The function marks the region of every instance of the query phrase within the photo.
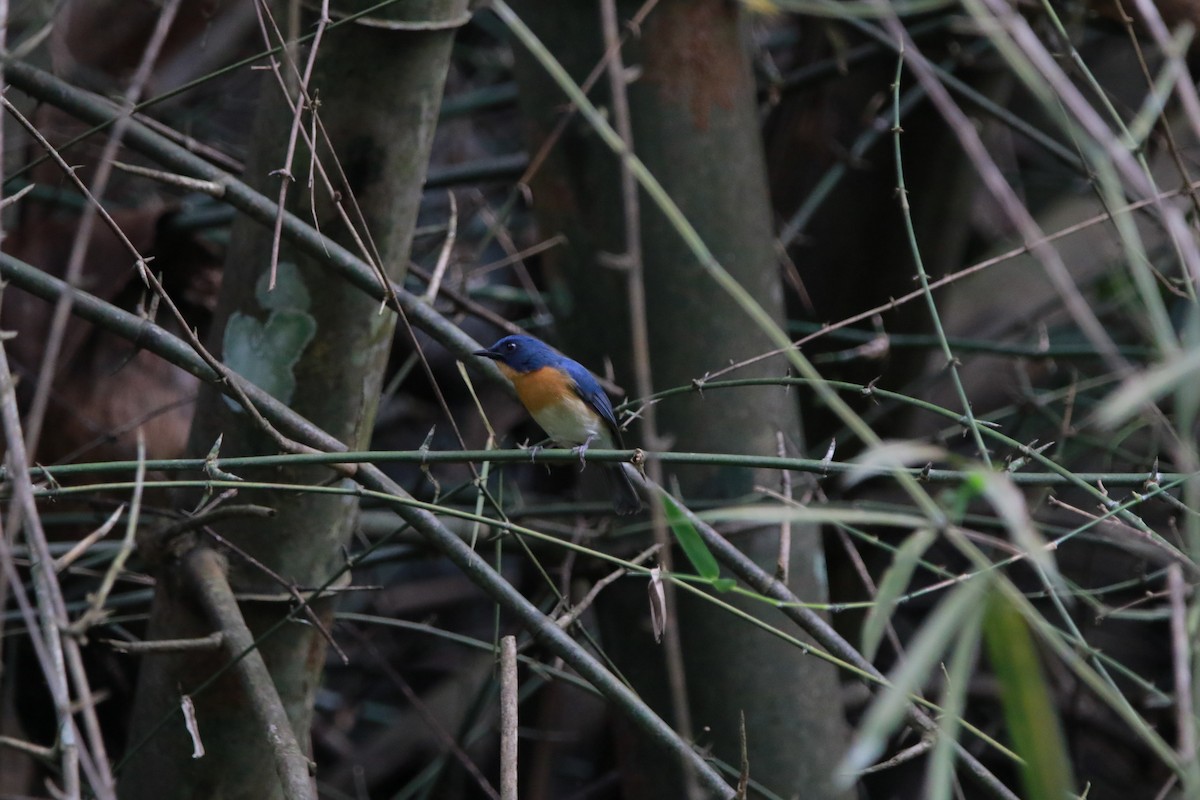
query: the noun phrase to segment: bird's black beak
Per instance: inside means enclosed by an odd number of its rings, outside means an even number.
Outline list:
[[[488,358],[494,360],[500,360],[501,356],[490,350],[483,349],[485,350],[479,350],[474,352],[473,355]]]

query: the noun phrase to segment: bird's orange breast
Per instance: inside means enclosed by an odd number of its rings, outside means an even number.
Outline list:
[[[557,405],[565,398],[573,396],[575,392],[572,379],[562,371],[552,367],[545,367],[525,373],[517,373],[501,363],[500,369],[512,382],[523,405],[534,415],[553,405]]]

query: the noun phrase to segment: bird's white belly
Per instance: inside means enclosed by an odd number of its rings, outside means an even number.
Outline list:
[[[612,449],[612,438],[606,426],[599,416],[579,397],[571,397],[566,400],[544,408],[534,414],[534,419],[553,440],[562,446],[577,446],[589,440],[592,445],[602,449]]]

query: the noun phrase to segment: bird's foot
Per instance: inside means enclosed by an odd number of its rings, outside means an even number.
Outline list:
[[[591,442],[596,436],[590,436],[582,443],[571,450],[578,455],[581,467],[581,473],[586,466],[585,456]]]

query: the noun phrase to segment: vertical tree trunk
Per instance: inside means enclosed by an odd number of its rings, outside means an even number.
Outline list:
[[[391,23],[445,23],[419,26],[349,24],[325,32],[308,92],[319,99],[319,113],[333,146],[318,149],[344,201],[356,197],[386,268],[394,277],[406,264],[455,26],[466,12],[467,0],[426,0],[376,12],[405,15]],[[354,449],[368,444],[395,316],[378,313],[378,304],[308,259],[283,251],[276,289],[266,290],[272,233],[242,219],[234,227],[211,349],[289,402],[298,411]],[[121,779],[122,798],[220,797],[261,799],[281,796],[280,780],[272,767],[270,736],[256,722],[238,682],[228,674],[203,691],[197,688],[229,660],[224,650],[200,654],[146,656],[140,677],[131,738],[132,753]],[[242,490],[234,502],[267,505],[277,510],[273,519],[221,524],[219,533],[300,589],[322,586],[335,572],[358,509],[349,497]],[[320,679],[326,647],[322,636],[308,624],[286,622],[274,629],[293,607],[285,588],[237,554],[229,554],[231,585],[242,600],[241,609],[265,661],[299,742],[307,749],[313,698]],[[278,448],[241,409],[235,409],[213,391],[205,391],[198,404],[191,445],[196,453],[207,452],[220,435],[222,456],[276,452]],[[282,167],[292,116],[273,77],[267,76],[246,175],[268,195],[275,196],[280,178],[268,174]],[[173,638],[206,634],[212,630],[171,562],[160,568],[149,638]],[[302,218],[316,218],[325,232],[343,230],[331,204],[321,200],[315,210],[307,207],[309,155],[302,142],[290,170],[297,177],[288,202]],[[240,473],[243,479],[304,484],[337,483],[336,474],[325,468],[283,468]],[[209,754],[197,761],[178,709],[181,695],[194,693],[200,735]],[[366,0],[335,4],[334,13],[344,15],[372,5]],[[313,606],[321,619],[330,620],[332,604],[324,599]],[[339,179],[334,156],[347,178]]]
[[[727,269],[781,323],[783,299],[773,247],[772,220],[752,83],[735,5],[721,0],[662,0],[625,51],[625,63],[640,65],[641,75],[629,88],[635,149]],[[740,763],[739,716],[745,712],[751,777],[782,796],[833,797],[830,772],[846,739],[837,679],[832,668],[704,602],[683,595],[678,609],[692,719],[698,742],[735,767]],[[626,308],[621,277],[604,275],[598,254],[621,251],[616,161],[582,122],[573,123],[532,188],[544,232],[566,231],[570,244],[549,265],[565,303],[564,334],[573,349],[595,364],[609,354],[619,366],[629,359],[620,310]],[[642,227],[652,366],[656,390],[688,384],[711,370],[770,349],[768,341],[705,274],[662,214],[643,198]],[[801,439],[796,399],[777,387],[690,395],[665,402],[659,407],[660,432],[682,450],[774,454],[780,432],[795,451]],[[599,602],[606,647],[635,686],[670,720],[662,653],[647,632],[627,623],[648,616],[643,586],[609,587]],[[526,19],[579,82],[602,56],[595,18],[576,6],[531,1],[520,4]],[[778,474],[724,467],[685,467],[674,471],[686,498],[730,498],[779,481]],[[638,798],[679,796],[680,774],[638,742],[629,741],[625,753],[628,796]],[[518,58],[518,72],[534,147],[547,135],[561,110],[561,97],[534,63]],[[803,598],[818,602],[825,597],[820,541],[814,528],[795,531],[790,587]],[[774,528],[737,534],[736,544],[766,567],[773,568],[778,536]],[[781,361],[739,371],[738,378],[784,374]],[[777,625],[785,623],[769,609],[751,602],[737,605]],[[623,3],[626,17],[638,6]]]

